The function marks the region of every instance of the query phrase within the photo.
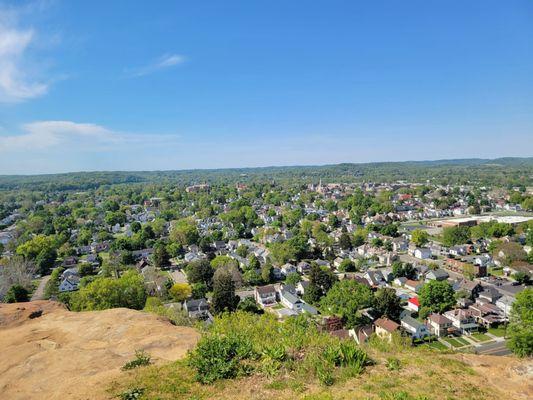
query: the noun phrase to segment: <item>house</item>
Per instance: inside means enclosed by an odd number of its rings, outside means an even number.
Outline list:
[[[77,290],[78,288],[80,277],[76,275],[72,275],[63,279],[59,286],[59,292],[68,292]]]
[[[418,293],[421,288],[422,288],[423,284],[423,282],[411,280],[407,280],[405,283],[404,287],[414,292]]]
[[[431,250],[428,248],[416,248],[413,253],[413,255],[415,258],[422,259],[427,259],[431,258]]]
[[[301,274],[306,274],[310,271],[311,267],[312,266],[308,263],[304,261],[302,261],[297,264],[297,271]]]
[[[265,285],[267,286],[256,287],[254,291],[254,295],[256,302],[260,305],[264,307],[271,306],[277,303],[276,288],[272,285]]]
[[[404,286],[406,282],[408,279],[405,277],[398,277],[393,280],[393,283],[398,286]]]
[[[142,258],[148,258],[153,252],[153,248],[147,248],[140,250],[132,251],[132,255],[135,260],[138,260]]]
[[[302,300],[295,295],[289,291],[282,288],[279,292],[280,301],[283,305],[289,309],[294,311],[299,312],[302,310],[303,304],[304,304]]]
[[[209,305],[206,299],[192,299],[185,301],[183,306],[184,310],[188,313],[189,317],[193,318],[202,319],[207,319],[209,316]]]
[[[420,303],[418,297],[412,297],[411,299],[410,297],[407,303],[407,308],[413,311],[417,312],[419,311]]]
[[[478,299],[484,302],[490,303],[494,304],[502,295],[498,290],[493,287],[487,287],[486,289],[478,293]]]
[[[492,265],[493,263],[492,257],[488,254],[485,254],[475,257],[474,261],[474,265],[485,267]]]
[[[147,260],[144,258],[137,262],[135,267],[139,272],[143,270],[145,267],[149,266],[149,264]]]
[[[351,338],[352,336],[359,345],[360,345],[368,341],[371,336],[373,333],[373,329],[371,325],[365,325],[349,331]]]
[[[453,271],[458,272],[464,275],[470,273],[476,277],[482,277],[487,275],[487,267],[485,266],[476,265],[472,264],[459,260],[448,258],[446,261],[447,268]]]
[[[282,274],[286,276],[291,273],[297,272],[297,271],[296,267],[293,264],[287,263],[281,267],[281,270]]]
[[[284,275],[283,274],[281,269],[277,267],[273,267],[272,270],[272,276],[275,280],[279,280],[283,278]]]
[[[448,279],[449,275],[445,270],[438,268],[440,269],[430,270],[426,275],[426,279],[427,281],[434,280],[439,281],[443,281]]]
[[[470,305],[469,309],[475,317],[478,324],[488,328],[492,326],[498,325],[506,321],[506,317],[500,308],[493,304],[487,303],[486,304],[480,303],[476,303],[471,305]]]
[[[394,238],[392,241],[393,251],[398,252],[407,251],[408,247],[408,243],[406,239],[402,237],[397,237],[399,238]]]
[[[495,305],[507,315],[510,311],[511,307],[515,300],[515,297],[507,296],[502,296],[496,301]]]
[[[410,316],[405,316],[401,320],[401,324],[402,328],[410,334],[412,338],[416,339],[420,339],[430,335],[429,331],[426,325],[418,321],[414,318]]]
[[[227,249],[227,245],[226,242],[222,241],[214,241],[213,246],[216,252],[220,253],[220,254],[224,253]]]
[[[306,313],[312,315],[316,315],[318,314],[318,310],[314,307],[304,302],[302,302],[301,312]]]
[[[375,332],[379,337],[385,339],[392,340],[392,334],[400,329],[400,325],[393,321],[385,317],[377,319],[374,323]]]
[[[423,264],[417,264],[419,265],[415,265],[414,267],[416,274],[416,280],[420,280],[425,279],[425,277],[429,270],[430,270],[428,266]]]
[[[381,271],[373,270],[369,270],[365,273],[364,277],[370,284],[370,285],[374,287],[381,286],[385,284],[385,279]]]
[[[455,330],[453,327],[452,321],[444,315],[433,313],[428,316],[427,323],[430,333],[439,337],[447,335]]]
[[[66,279],[70,277],[75,276],[79,277],[78,267],[72,267],[67,269],[62,272],[61,277],[62,279]]]
[[[458,245],[451,247],[449,250],[449,254],[457,257],[464,256],[467,254],[468,249],[466,245]]]
[[[378,257],[378,261],[380,265],[390,266],[394,261],[398,259],[398,257],[395,253],[389,252],[385,252],[387,253],[379,254]]]
[[[471,309],[455,309],[453,310],[447,311],[444,315],[452,321],[452,325],[460,332],[463,334],[465,333],[469,333],[474,330],[478,329],[475,316]]]
[[[482,285],[479,282],[466,280],[467,279],[464,279],[457,281],[451,285],[456,292],[462,291],[466,292],[468,298],[472,299],[478,295],[483,289]]]
[[[77,264],[78,260],[77,257],[73,256],[68,256],[70,257],[66,257],[63,262],[63,266],[69,268],[67,267],[71,267]]]
[[[309,285],[309,281],[301,280],[303,281],[298,282],[298,283],[296,286],[296,290],[299,295],[301,295],[305,294],[305,291]]]

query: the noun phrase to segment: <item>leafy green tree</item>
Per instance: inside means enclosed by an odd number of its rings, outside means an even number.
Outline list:
[[[78,271],[81,277],[83,277],[93,275],[96,273],[95,269],[91,263],[81,263],[78,267]]]
[[[308,287],[305,292],[306,302],[315,303],[319,301],[331,288],[337,280],[336,277],[330,269],[322,268],[315,264],[312,264],[309,275],[309,283]]]
[[[165,245],[161,243],[159,243],[154,247],[154,251],[152,257],[154,262],[154,266],[157,268],[164,269],[169,267],[170,265],[170,256],[168,253]]]
[[[344,259],[340,264],[338,268],[339,271],[342,272],[355,272],[357,269],[355,264],[352,260],[348,259]]]
[[[411,232],[411,241],[417,246],[424,246],[429,240],[429,235],[427,231],[419,229],[416,229]]]
[[[371,306],[373,297],[370,288],[361,284],[354,280],[345,280],[335,283],[333,286],[322,299],[320,302],[321,308],[325,314],[332,313],[341,317],[348,328],[353,328],[359,324],[361,320],[361,316],[359,312],[363,309]]]
[[[10,288],[7,292],[4,299],[4,302],[9,303],[25,302],[29,301],[29,294],[28,290],[24,287],[20,285],[14,285],[10,287]]]
[[[219,255],[214,258],[211,262],[211,267],[215,270],[219,269],[220,268],[236,268],[240,267],[238,261],[228,256],[224,255]]]
[[[258,285],[262,283],[262,279],[261,274],[257,272],[258,271],[251,269],[249,269],[244,272],[243,277],[244,282],[249,285],[252,286]]]
[[[72,310],[77,311],[82,311],[101,310],[110,308],[123,307],[135,309],[141,309],[144,307],[147,295],[145,290],[143,277],[134,270],[128,270],[119,278],[98,278],[72,295],[70,305]]]
[[[205,297],[208,291],[208,288],[206,284],[202,282],[198,283],[195,283],[191,285],[192,292],[191,293],[191,297],[194,299],[200,299]]]
[[[205,284],[207,288],[212,288],[212,279],[214,274],[214,270],[210,264],[208,260],[200,260],[198,261],[194,261],[188,264],[186,268],[186,272],[188,280],[188,282],[192,284],[201,283]]]
[[[286,283],[291,285],[295,286],[301,281],[301,277],[297,272],[293,272],[288,274],[285,280]]]
[[[35,260],[35,264],[38,270],[41,275],[47,275],[54,266],[57,257],[57,253],[54,247],[44,248],[37,256]]]
[[[408,279],[415,279],[416,277],[416,270],[411,263],[403,263],[399,261],[396,261],[392,263],[392,273],[395,278],[402,277],[404,277]]]
[[[341,248],[342,249],[347,250],[352,248],[352,242],[349,235],[348,234],[344,232],[345,233],[342,233],[339,239],[339,245]]]
[[[57,249],[56,248],[55,238],[52,236],[41,235],[37,235],[32,238],[24,243],[18,246],[16,250],[17,254],[21,255],[27,260],[35,260],[39,254],[53,250]]]
[[[257,304],[253,297],[246,297],[239,302],[237,309],[243,311],[255,314],[263,314],[264,312]]]
[[[247,268],[251,270],[256,270],[260,269],[261,266],[259,261],[255,254],[250,254],[250,256],[248,258],[249,263]]]
[[[196,224],[193,220],[189,219],[181,219],[173,223],[170,233],[170,240],[184,246],[195,244],[199,241],[199,234],[197,229]]]
[[[452,246],[466,243],[470,238],[470,228],[466,226],[456,226],[452,227],[447,227],[443,229],[442,236],[442,243],[446,246],[450,247]]]
[[[516,300],[513,302],[510,314],[510,322],[507,331],[509,338],[507,345],[513,352],[515,354],[520,357],[529,357],[533,355],[533,288],[527,288],[516,295]]]
[[[169,290],[170,295],[175,301],[180,302],[184,301],[185,300],[190,297],[192,293],[192,289],[190,285],[186,283],[176,283],[172,285],[172,286]]]
[[[518,283],[526,285],[530,285],[531,283],[531,277],[528,273],[521,271],[514,273],[513,277]]]
[[[428,281],[420,290],[419,297],[421,309],[421,313],[419,314],[425,314],[423,317],[430,313],[442,313],[451,309],[456,303],[455,293],[451,285],[446,281]],[[423,308],[424,312],[422,312]]]
[[[244,258],[246,257],[248,253],[248,249],[247,246],[243,245],[240,245],[236,250],[237,255]]]
[[[235,284],[232,275],[226,271],[220,271],[222,272],[216,275],[213,284],[212,306],[215,313],[219,313],[227,311],[233,311],[236,309],[240,299],[235,293]]]
[[[378,290],[375,294],[373,302],[373,306],[374,308],[380,316],[385,316],[393,320],[398,320],[402,309],[401,304],[401,300],[396,294],[395,290],[391,288],[383,288]]]
[[[270,283],[273,279],[273,268],[272,264],[268,261],[262,266],[261,271],[261,275],[263,282],[268,283]]]

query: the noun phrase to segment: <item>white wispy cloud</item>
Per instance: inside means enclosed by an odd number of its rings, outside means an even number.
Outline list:
[[[14,103],[23,101],[44,95],[48,91],[49,83],[37,80],[33,73],[35,70],[29,69],[26,60],[31,45],[36,42],[37,34],[33,29],[25,29],[18,27],[19,12],[13,9],[4,9],[0,8],[0,102],[7,103]]]
[[[99,125],[90,123],[78,123],[70,121],[38,121],[22,125],[22,134],[0,136],[0,153],[39,151],[53,149],[62,150],[66,152],[74,151],[75,152],[91,150],[98,151],[113,151],[120,147],[148,146],[175,143],[180,137],[176,135],[163,135],[126,133],[115,131]]]
[[[151,63],[142,67],[133,69],[126,72],[128,77],[139,77],[151,74],[161,70],[176,66],[184,63],[187,59],[185,56],[176,54],[165,54],[157,59]]]

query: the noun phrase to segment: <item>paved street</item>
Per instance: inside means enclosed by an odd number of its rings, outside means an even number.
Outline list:
[[[506,341],[500,341],[498,342],[493,342],[481,345],[475,348],[476,354],[493,355],[497,356],[501,356],[510,355],[511,351],[506,347]]]

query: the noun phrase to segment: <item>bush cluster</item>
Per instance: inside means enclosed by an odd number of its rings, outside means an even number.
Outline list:
[[[315,378],[325,385],[332,385],[338,376],[354,376],[361,373],[370,360],[365,352],[352,341],[343,341],[326,333],[319,332],[313,322],[303,316],[293,317],[281,323],[271,314],[256,315],[239,311],[231,314],[226,314],[216,317],[215,322],[202,337],[195,350],[189,354],[189,364],[196,372],[196,380],[206,385],[220,379],[228,379],[257,373],[269,376],[274,376],[281,373],[296,374]]]

